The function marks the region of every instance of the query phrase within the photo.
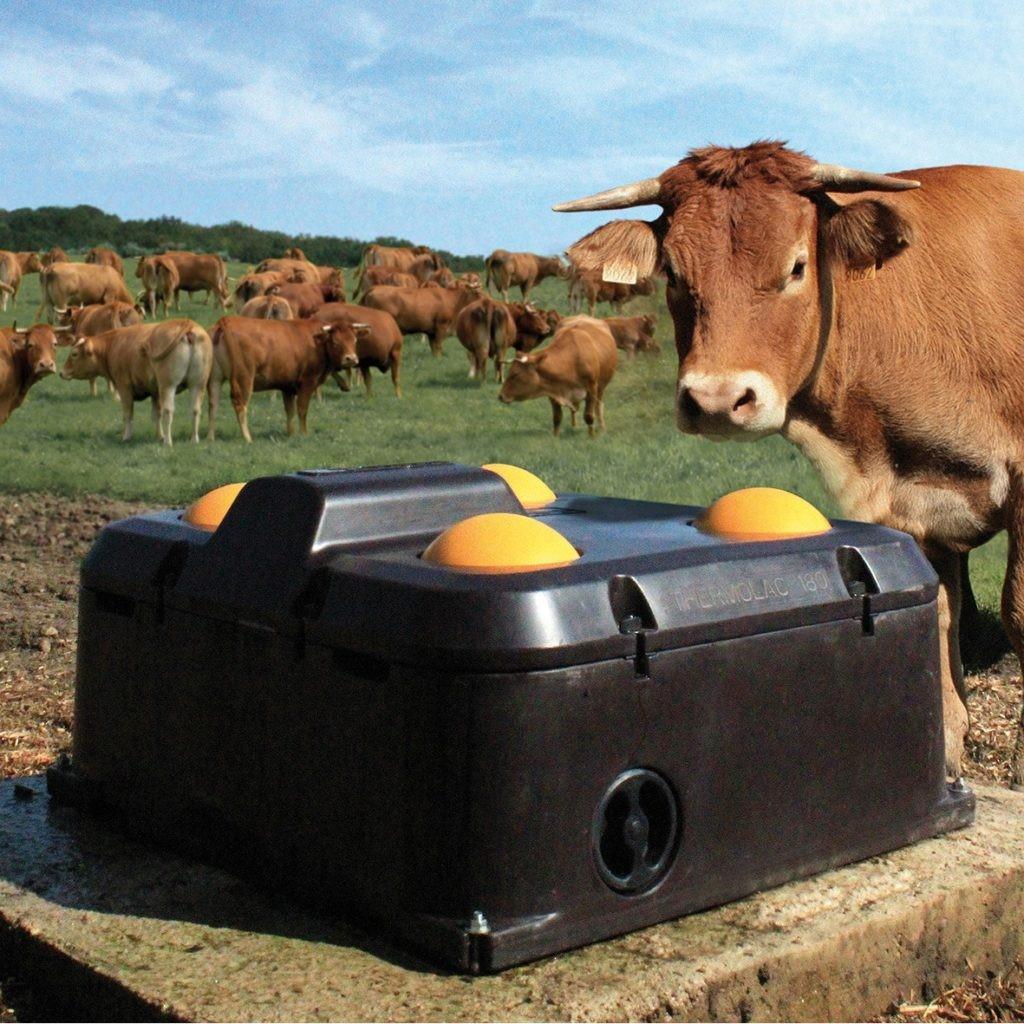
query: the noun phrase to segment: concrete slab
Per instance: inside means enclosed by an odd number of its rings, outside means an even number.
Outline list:
[[[78,812],[51,804],[41,777],[0,784],[0,962],[40,983],[68,1015],[86,1019],[308,1020],[662,1020],[857,1020],[879,1014],[896,995],[924,999],[961,976],[967,959],[977,968],[1004,969],[1024,947],[1024,795],[978,786],[978,822],[969,829],[667,924],[489,977],[467,978],[442,974],[342,923],[331,921],[259,892],[227,874],[128,842]]]

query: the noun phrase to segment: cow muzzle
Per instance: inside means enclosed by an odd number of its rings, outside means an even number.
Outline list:
[[[677,393],[677,426],[684,432],[716,438],[753,438],[779,430],[785,421],[785,403],[774,383],[760,371],[743,371],[730,374],[685,373],[679,383]]]
[[[341,359],[341,366],[344,368],[352,368],[358,366],[358,355],[345,354]]]

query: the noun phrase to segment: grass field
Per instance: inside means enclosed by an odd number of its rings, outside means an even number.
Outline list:
[[[189,418],[184,395],[178,396],[172,450],[156,443],[147,404],[136,404],[134,441],[122,445],[120,404],[106,396],[91,398],[87,383],[50,377],[38,384],[0,432],[0,488],[8,491],[31,490],[67,495],[92,494],[178,506],[218,484],[302,468],[446,459],[474,464],[498,460],[534,470],[555,489],[703,504],[734,488],[757,484],[777,486],[799,493],[831,515],[837,511],[808,462],[797,449],[776,436],[751,444],[718,444],[681,435],[674,427],[672,412],[675,360],[670,319],[661,298],[635,300],[628,312],[657,312],[661,355],[622,362],[606,394],[607,433],[591,441],[582,422],[575,432],[565,423],[561,439],[552,438],[550,404],[540,400],[507,407],[497,402],[497,386],[491,379],[483,386],[467,378],[468,358],[455,337],[447,339],[443,358],[433,359],[422,336],[405,339],[402,400],[395,399],[389,377],[374,372],[374,397],[368,400],[360,387],[345,395],[328,384],[324,402],[311,405],[308,436],[285,436],[283,406],[278,395],[255,394],[250,409],[251,446],[242,440],[225,390],[218,418],[218,440],[196,446],[187,442]],[[1006,543],[1002,535],[972,557],[971,573],[981,605],[996,610]],[[38,275],[26,277],[17,304],[0,317],[1,324],[31,324],[39,299]],[[532,294],[537,304],[567,312],[564,282],[547,280]],[[209,327],[220,315],[219,307],[183,301],[181,313]],[[125,267],[131,287],[135,285],[133,261]],[[247,269],[234,263],[228,270],[235,277]]]

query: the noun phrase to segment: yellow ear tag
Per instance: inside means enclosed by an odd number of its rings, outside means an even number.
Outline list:
[[[183,520],[198,528],[212,532],[216,530],[232,505],[245,483],[232,483],[217,488],[206,493],[187,508],[182,517]]]
[[[712,503],[694,524],[704,532],[736,540],[768,540],[808,536],[824,533],[831,529],[829,521],[812,505],[802,498],[789,492],[769,487],[750,487],[730,492]]]
[[[563,535],[543,522],[527,516],[511,513],[485,513],[460,521],[441,533],[421,554],[424,561],[460,571],[483,573],[510,573],[562,567],[575,561],[581,556]]]
[[[502,477],[524,508],[533,510],[544,506],[556,500],[556,495],[539,477],[528,471],[516,466],[505,464],[485,464],[481,468]]]

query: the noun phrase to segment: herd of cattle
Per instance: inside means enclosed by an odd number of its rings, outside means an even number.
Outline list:
[[[131,286],[121,256],[107,247],[95,247],[78,263],[57,246],[46,253],[0,251],[0,307],[16,299],[25,274],[39,274],[41,298],[34,326],[0,328],[0,424],[4,423],[35,381],[57,370],[55,347],[71,346],[60,377],[89,381],[93,395],[100,377],[122,402],[124,440],[131,439],[134,402],[151,397],[158,438],[170,446],[175,394],[187,389],[192,418],[192,440],[198,441],[202,395],[209,396],[208,438],[213,440],[222,384],[227,381],[241,434],[249,442],[248,409],[253,391],[278,390],[283,395],[288,433],[306,432],[309,403],[329,376],[347,391],[357,370],[369,395],[372,369],[389,373],[399,398],[404,337],[423,333],[435,355],[441,356],[445,339],[454,333],[467,352],[470,376],[484,382],[491,359],[503,403],[541,396],[550,399],[556,435],[567,405],[574,423],[581,402],[590,434],[603,425],[603,393],[615,370],[618,350],[656,352],[653,315],[594,318],[596,303],[609,302],[618,314],[633,296],[655,294],[654,276],[629,285],[602,281],[600,271],[584,271],[555,257],[495,250],[487,259],[485,282],[473,271],[456,277],[441,255],[425,247],[390,247],[373,244],[365,250],[350,303],[343,269],[313,264],[299,248],[289,249],[283,257],[265,259],[231,286],[225,263],[218,255],[171,251],[138,259]],[[174,317],[183,291],[238,311],[220,318],[209,332],[194,320]],[[570,317],[538,308],[529,301],[531,289],[548,277],[567,279]],[[513,287],[520,289],[522,302],[508,300]],[[578,313],[585,301],[590,315]]]

